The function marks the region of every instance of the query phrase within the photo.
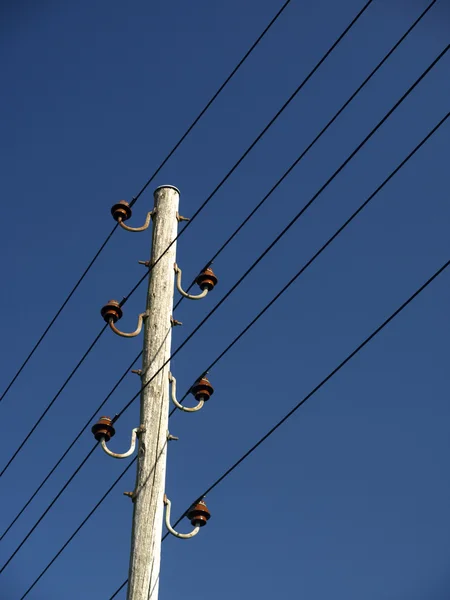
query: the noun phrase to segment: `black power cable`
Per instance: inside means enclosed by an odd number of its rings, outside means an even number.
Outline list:
[[[340,115],[383,65],[406,38],[420,22],[436,2],[438,0],[433,0],[419,16],[398,41],[372,71],[333,117],[325,126],[301,154],[297,160],[297,165],[309,151],[336,120]],[[82,434],[84,430],[81,430],[35,491],[0,537],[0,542],[34,498],[59,465]],[[215,253],[206,265],[210,266],[225,249],[246,224],[256,213],[268,198],[267,194],[261,201],[242,222]],[[124,373],[105,399],[98,407],[86,425],[84,429],[88,427],[93,419],[128,373],[132,366],[140,357],[143,352],[140,352],[133,363]],[[174,310],[180,305],[184,298],[182,296],[175,305]],[[188,291],[193,287],[195,280],[187,287]]]
[[[449,111],[437,124],[403,160],[376,189],[352,214],[343,224],[300,269],[294,276],[280,291],[233,340],[207,367],[204,372],[205,373],[210,371],[267,311],[307,269],[322,253],[346,228],[386,185],[406,164],[431,137],[447,120],[450,116]],[[190,392],[190,388],[179,401],[181,404]],[[174,408],[170,413],[170,417],[178,409]]]
[[[283,230],[254,262],[199,324],[189,335],[145,385],[148,385],[186,344],[223,303],[246,277],[285,234],[290,228],[315,200],[326,188],[381,126],[427,74],[447,52],[450,47],[448,44],[445,49],[441,52],[431,64],[404,94],[347,158],[341,165],[302,209],[297,214]],[[48,511],[48,508],[22,541],[10,557],[0,573],[11,560]],[[121,411],[117,414],[113,421],[116,421],[129,408],[134,401],[141,393],[142,389],[134,395]],[[58,494],[58,498],[73,478],[73,475]],[[437,126],[441,126],[448,117],[448,114]],[[373,194],[366,203],[362,206],[361,210],[371,200]],[[350,222],[359,212],[359,211],[351,217]],[[326,245],[325,247],[335,238],[333,237]],[[273,192],[276,186],[272,187]],[[319,254],[323,251],[323,247]],[[88,456],[83,463],[87,460]]]
[[[349,105],[396,50],[420,22],[438,0],[433,0],[431,2],[402,36],[358,87],[355,91],[328,122],[321,130],[295,161],[291,168],[292,169],[299,164],[302,160]],[[263,205],[272,192],[269,192],[256,206],[241,223],[220,247],[206,264],[206,267],[210,267],[218,257],[238,234]],[[189,291],[196,282],[195,278],[186,290]],[[280,184],[290,172],[286,172],[279,182]],[[177,308],[184,298],[182,296],[174,308]]]
[[[31,436],[37,428],[43,419],[65,388],[77,371],[94,347],[107,328],[106,324],[101,330],[77,364],[71,372],[63,384],[39,417],[30,430],[26,435],[6,464],[0,473],[0,477],[2,477],[23,448]]]
[[[34,581],[21,598],[20,600],[23,600],[38,582],[48,569],[49,569],[59,556],[83,527],[90,518],[95,512],[112,490],[119,482],[134,463],[136,459],[135,457],[123,471],[106,492],[90,512],[80,524],[74,532],[40,574]]]
[[[291,0],[287,0],[244,56],[209,101],[205,107],[196,118],[185,133],[180,139],[166,158],[151,177],[145,184],[136,196],[135,196],[130,203],[132,207],[152,181],[182,143],[219,95],[222,91],[253,51],[259,43],[281,15],[282,13],[287,7]]]
[[[444,49],[432,62],[429,66],[410,87],[361,142],[320,188],[267,247],[213,308],[208,313],[178,347],[160,368],[145,385],[145,388],[181,350],[237,288],[298,220],[345,167],[363,147],[394,112],[433,68],[445,55],[450,47],[449,43]],[[273,193],[283,180],[295,166],[297,161],[295,161],[271,189],[267,196]],[[134,395],[120,412],[116,415],[115,420],[119,418],[140,395],[141,391]]]
[[[244,329],[218,356],[209,366],[207,371],[217,364],[224,356],[287,290],[333,241],[353,220],[400,170],[430,138],[445,122],[450,116],[450,111],[444,117],[389,175],[351,216],[347,220],[319,250],[294,276],[260,312],[256,316]],[[439,274],[449,265],[450,261],[436,274],[398,310],[367,340],[329,376],[311,393],[306,398],[310,397],[327,381],[339,370],[371,339],[410,302]],[[61,553],[81,528],[80,526],[77,530],[64,545],[31,586],[26,592],[27,594]],[[219,483],[241,462],[263,442],[260,441],[241,459],[218,480],[212,487],[208,488],[208,492]],[[82,525],[88,520],[128,469],[129,465],[118,479],[110,488],[93,510],[84,521]],[[266,435],[264,439],[273,433],[284,421],[282,421]],[[117,593],[125,586],[128,580],[126,580],[110,599],[114,598]],[[289,416],[302,405],[300,403],[295,409],[289,413]],[[175,523],[178,524],[184,515]],[[129,464],[133,464],[136,458]],[[185,398],[188,392],[182,397]],[[302,404],[307,400],[303,399]],[[168,536],[166,534],[163,539]]]
[[[399,314],[423,291],[441,274],[450,266],[450,260],[448,260],[398,308],[360,344],[332,371],[304,397],[279,421],[263,436],[257,442],[197,498],[200,499],[204,497],[214,489],[227,477],[281,426],[304,404],[313,396],[330,380],[355,356]],[[184,517],[186,512],[177,519],[173,526],[175,527]],[[163,538],[164,540],[170,533],[166,533]]]
[[[122,307],[125,303],[139,287],[147,277],[150,272],[162,258],[169,249],[206,206],[222,186],[237,168],[240,164],[288,106],[321,65],[342,40],[369,6],[373,0],[367,2],[316,65],[303,80],[297,88],[248,148],[240,158],[196,211],[187,224],[179,233],[164,251],[150,267],[133,288],[129,294],[120,302]],[[37,426],[37,424],[25,438],[13,456],[0,474],[0,478],[12,462]],[[105,329],[104,327],[90,348],[90,350],[102,334]],[[57,397],[55,397],[45,411],[46,413]],[[71,377],[77,369],[79,365],[77,365],[76,370],[69,376]]]
[[[66,482],[63,487],[53,499],[26,535],[7,560],[0,570],[0,575],[25,543],[43,519],[48,513],[70,483],[75,477],[82,468],[87,461],[97,448],[97,443],[88,453],[83,460],[76,469],[71,476]]]
[[[395,311],[352,352],[312,390],[299,402],[273,427],[261,438],[252,447],[196,499],[198,500],[203,498],[215,488],[243,462],[247,458],[269,437],[283,424],[309,399],[322,387],[357,354],[401,312],[450,265],[450,259],[439,269]],[[113,600],[128,582],[127,578],[108,600]],[[186,511],[174,522],[173,527],[176,527],[186,515]],[[168,531],[161,540],[163,541],[169,536]]]
[[[281,15],[292,0],[287,0],[257,39],[232,71],[191,124],[153,174],[130,203],[130,207],[134,204],[180,146],[230,81]],[[0,397],[0,403],[12,386],[59,316],[100,255],[103,250],[117,229],[118,225],[116,224],[108,235],[105,240],[88,265],[42,334]]]
[[[122,584],[110,598],[109,600],[114,600],[119,592],[127,585],[128,581],[128,579],[126,579]]]
[[[333,44],[299,85],[293,93],[264,128],[244,153],[190,218],[189,222],[182,228],[178,234],[165,250],[150,267],[131,291],[133,294],[146,278],[151,270],[154,268],[171,247],[194,221],[238,167],[284,111],[295,98],[309,80],[352,28],[368,7],[369,7],[373,0],[367,2]],[[125,302],[129,297],[125,297]]]
[[[133,361],[105,398],[93,413],[87,422],[82,428],[58,460],[27,501],[1,535],[0,540],[1,542],[2,540],[17,521],[35,497],[58,467],[87,428],[90,426],[93,419],[116,390],[129,372],[142,353],[142,351]]]

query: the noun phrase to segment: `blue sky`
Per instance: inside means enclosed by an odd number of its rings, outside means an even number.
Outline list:
[[[448,337],[449,274],[445,272],[365,349],[206,499],[213,518],[192,542],[168,538],[163,545],[160,597],[205,599],[299,597],[309,599],[440,600],[448,597],[450,536],[448,460]],[[7,384],[113,225],[109,206],[136,193],[282,4],[273,0],[217,3],[81,1],[63,5],[49,0],[38,7],[25,1],[1,8],[0,49],[4,64],[1,125],[3,228],[0,244],[3,260],[1,389]],[[169,448],[167,490],[176,516],[314,386],[450,257],[447,191],[449,125],[448,121],[245,337],[209,374],[216,391],[208,406],[196,415],[175,414],[170,430],[181,439]],[[152,204],[152,189],[165,182],[181,188],[181,214],[192,215],[360,9],[363,0],[293,2],[136,205],[133,220],[139,225]],[[449,58],[447,54],[332,184],[172,362],[181,393],[448,111],[450,100]],[[420,0],[375,0],[365,14],[179,241],[177,261],[190,280],[301,152],[429,3]],[[217,289],[201,303],[184,302],[175,316],[185,324],[174,331],[174,350],[450,41],[450,10],[447,0],[438,0],[434,8],[213,265],[220,280]],[[122,298],[143,273],[136,261],[148,259],[150,235],[118,231],[0,407],[0,451],[5,463],[104,324],[98,311],[108,298]],[[0,482],[2,498],[2,532],[139,350],[143,339],[124,340],[107,331]],[[127,576],[132,508],[121,492],[133,489],[133,468],[27,597],[31,599],[108,599]],[[123,469],[124,465],[97,451],[0,577],[2,598],[18,600]],[[8,557],[92,446],[89,429],[1,544],[2,563]],[[113,415],[138,391],[138,378],[129,375],[101,412]],[[137,403],[118,423],[114,449],[124,448],[139,416]],[[123,328],[131,328],[146,299],[144,286],[126,303]]]

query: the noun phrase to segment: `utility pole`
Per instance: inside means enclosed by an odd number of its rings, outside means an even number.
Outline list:
[[[140,402],[140,424],[143,430],[139,437],[136,485],[132,496],[134,505],[127,600],[158,600],[160,560],[165,485],[169,403],[169,363],[160,369],[170,357],[171,346],[172,313],[174,289],[174,268],[176,253],[176,242],[178,219],[179,191],[174,186],[161,186],[154,191],[153,229],[149,280],[146,309],[147,313],[144,323],[144,343],[141,379],[142,387]]]

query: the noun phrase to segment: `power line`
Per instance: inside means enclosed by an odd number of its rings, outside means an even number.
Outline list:
[[[138,199],[178,148],[203,116],[225,87],[243,64],[266,34],[278,19],[287,7],[291,0],[287,0],[244,56],[230,74],[225,81],[215,93],[204,108],[199,114],[182,137],[180,139],[149,180],[145,184],[136,196],[135,196],[130,203],[131,207]]]
[[[415,154],[445,122],[450,117],[450,111],[439,122],[403,160],[376,189],[319,250],[291,279],[276,295],[256,316],[226,348],[218,356],[208,367],[206,370],[213,368],[223,357],[248,331],[265,313],[287,290],[331,243],[338,236],[384,187]],[[83,525],[100,505],[109,493],[111,492],[115,485],[114,483],[107,493],[83,522]],[[68,544],[68,541],[47,566],[34,583],[38,581],[43,574],[60,554]],[[403,306],[403,308],[438,275],[435,275]],[[327,380],[333,376],[344,364],[340,365]],[[126,580],[120,589],[115,592],[115,596],[120,591],[127,582]],[[377,331],[379,332],[388,323],[387,322]],[[186,392],[182,399],[186,397],[189,392]],[[121,476],[128,470],[128,466]],[[82,528],[80,526],[75,534]],[[74,535],[72,535],[69,541],[73,539]],[[137,459],[134,458],[131,464]],[[277,425],[272,432],[279,426]],[[317,388],[311,395],[317,391]],[[324,385],[323,381],[320,386]],[[401,308],[396,314],[402,310]],[[374,337],[376,333],[371,335]],[[217,482],[214,486],[219,484]],[[177,523],[181,520],[182,516]]]
[[[91,422],[98,412],[106,403],[119,386],[139,358],[142,354],[142,350],[133,360],[132,362],[119,379],[85,424],[66,449],[61,456],[24,505],[16,515],[1,535],[0,540],[1,541],[17,521],[32,501],[67,455],[86,429],[90,426]],[[71,477],[66,483],[62,491],[65,489],[72,479]],[[23,444],[19,447],[19,451],[23,445]]]
[[[367,2],[316,65],[303,80],[293,93],[248,148],[241,157],[230,170],[201,205],[190,219],[190,220],[169,245],[166,249],[149,268],[120,304],[122,307],[125,303],[138,288],[148,276],[150,272],[162,258],[169,249],[206,206],[222,186],[259,141],[288,106],[321,65],[342,40],[372,2],[373,0]],[[27,436],[0,475],[1,476],[10,465],[37,426],[37,423],[32,430]],[[198,330],[197,328],[174,353],[177,353],[183,346]],[[55,397],[46,410],[47,411],[56,399]],[[200,324],[200,328],[207,319]],[[139,392],[131,402],[141,393]],[[98,337],[104,332],[104,328]],[[98,338],[95,339],[94,345]]]
[[[180,146],[234,76],[263,38],[275,23],[292,0],[287,0],[243,57],[214,94],[203,109],[191,124],[166,157],[134,198],[130,203],[130,207],[134,204],[154,179]],[[118,224],[116,224],[106,238],[56,313],[20,367],[3,392],[0,397],[1,402],[21,373],[26,365],[42,342],[63,310],[98,258],[117,229]]]
[[[43,412],[19,445],[3,469],[0,473],[0,478],[2,477],[26,444],[43,419],[60,395],[92,350],[108,327],[108,323],[102,327],[102,328],[80,360],[71,372]],[[122,301],[120,306],[124,305],[136,290],[138,286],[135,286]],[[115,386],[116,388],[126,375],[126,372]],[[100,407],[104,404],[111,394],[110,393]],[[141,353],[140,353],[133,363],[138,359]]]
[[[53,325],[87,274],[109,241],[119,224],[116,224],[95,255],[64,301],[30,352],[3,392],[0,397],[0,402],[2,401],[21,373]]]
[[[266,440],[280,427],[304,404],[314,395],[377,335],[423,291],[441,274],[450,266],[450,260],[448,260],[398,308],[379,326],[332,371],[300,401],[279,421],[263,436],[242,456],[197,498],[203,498],[213,490],[261,445]],[[185,513],[174,523],[173,528],[181,521],[185,514]],[[163,539],[168,536],[167,532]]]
[[[272,242],[230,289],[172,354],[166,362],[145,385],[148,385],[153,380],[167,363],[169,361],[178,354],[181,350],[242,282],[265,256],[287,232],[295,223],[298,219],[326,188],[389,117],[408,96],[427,74],[445,54],[449,50],[450,45],[448,45],[436,58],[431,64],[394,105],[364,139],[309,201],[297,214],[276,238]],[[120,417],[131,405],[140,394],[143,388],[140,389],[128,402],[120,412],[115,416],[114,421],[117,421]],[[423,144],[429,137],[448,118],[448,114],[429,135],[424,139]],[[359,213],[359,209],[344,226],[344,228]],[[273,187],[269,193],[274,191],[286,174]],[[333,237],[319,253],[320,254],[325,248],[335,238]],[[374,194],[369,199],[361,208],[360,210],[373,198]],[[419,145],[408,158],[408,160],[422,144]],[[293,168],[292,164],[286,173],[289,173]],[[397,169],[394,174],[399,170]],[[375,192],[378,193],[379,189]]]
[[[338,45],[359,19],[372,2],[374,0],[369,0],[357,14],[315,66],[303,80],[296,89],[278,111],[234,165],[190,218],[189,222],[185,225],[167,248],[149,268],[147,272],[140,279],[132,290],[133,294],[146,278],[151,270],[155,267],[169,249],[180,237],[193,222],[238,167],[284,111],[295,98],[304,86]],[[129,299],[126,296],[125,300]]]
[[[291,168],[297,166],[301,161],[350,104],[355,98],[407,37],[421,21],[436,2],[438,0],[432,0],[431,2],[402,36],[377,65],[358,87],[355,91],[321,130],[295,161]],[[207,264],[208,267],[212,264],[262,206],[271,194],[270,191],[256,206],[227,239],[210,259]],[[278,181],[278,186],[289,173],[290,172],[286,172],[284,176]],[[186,290],[189,291],[195,283],[195,278]],[[175,306],[175,309],[183,299],[182,297]]]
[[[128,579],[126,579],[123,583],[110,598],[109,600],[114,600],[119,592],[127,585],[128,581]]]
[[[6,562],[0,570],[0,575],[25,543],[46,515],[51,509],[61,495],[70,483],[75,477],[96,449],[97,447],[97,443],[88,453],[69,479],[66,482],[63,487],[53,499],[39,518],[10,556]]]
[[[204,372],[210,371],[253,326],[265,313],[309,267],[324,251],[347,227],[372,200],[387,184],[407,163],[417,152],[447,120],[450,116],[450,112],[448,112],[429,132],[401,162],[375,190],[352,214],[320,248],[299,270],[291,279],[277,294],[233,340],[207,367]],[[186,398],[190,391],[189,389],[180,400],[181,403]],[[174,408],[170,413],[171,415],[178,409]]]
[[[439,61],[446,54],[450,47],[450,43],[444,49],[432,62],[427,68],[361,142],[312,197],[275,238],[213,308],[210,311],[185,339],[172,354],[160,370],[155,373],[154,378],[171,359],[175,357],[190,340],[237,288],[263,259],[283,237],[297,221],[315,201],[345,167],[364,146],[385,122],[395,111]],[[268,193],[268,196],[273,193],[283,180],[292,171],[299,159],[297,159],[271,189]],[[118,414],[115,419],[116,420],[123,414],[140,394],[142,390],[135,394]],[[153,380],[151,378],[146,385],[147,385]]]
[[[108,394],[89,418],[88,420],[52,468],[14,518],[1,535],[0,540],[2,540],[17,521],[38,493],[58,467],[82,435],[86,429],[90,426],[92,421],[100,410],[106,403],[122,382],[142,353],[141,351],[116,383]]]
[[[349,98],[322,129],[297,159],[292,167],[296,166],[306,155],[319,140],[322,136],[337,119],[389,58],[425,16],[438,0],[432,0],[430,3],[396,43],[377,65]],[[256,213],[262,206],[271,194],[270,191],[239,225],[210,259],[204,267],[210,266],[226,248],[247,223]],[[196,277],[187,288],[187,292],[195,285]],[[182,296],[175,305],[174,310],[180,305],[184,298]],[[135,287],[138,288],[146,276],[145,274]],[[284,178],[288,173],[285,174],[278,184],[281,183]]]
[[[298,409],[300,405],[308,399],[309,398],[306,398],[293,409],[289,415],[284,418],[285,419],[281,421],[263,438],[245,455],[232,467],[223,475],[209,488],[205,494],[212,490],[215,487],[229,474],[248,456],[268,437],[279,427],[280,427],[283,422],[294,412]],[[86,519],[80,526],[75,533],[61,550],[61,553],[66,546],[81,528],[84,524],[89,517],[90,519],[91,514],[95,511],[97,507],[95,507],[93,511],[93,512],[90,513]],[[420,291],[426,287],[435,277],[447,267],[449,263],[446,263],[437,274],[434,275],[431,280],[430,280],[424,285]],[[376,334],[372,334],[372,336],[367,340],[356,350],[352,356],[364,346]],[[51,565],[56,559],[59,554],[53,559],[52,563],[46,567],[45,571],[40,576],[38,579],[32,586],[32,588],[35,584]],[[112,484],[114,485],[108,491],[97,506],[99,506],[99,505],[108,494],[114,486],[116,484]],[[389,318],[389,320],[384,323],[379,330],[385,326],[395,315],[395,314]],[[347,358],[345,362],[341,364],[338,368],[333,374],[343,366],[351,357]],[[326,380],[319,385],[319,387],[323,385],[331,376],[329,376]],[[22,598],[24,598],[28,593],[31,589],[30,587]],[[443,52],[439,58],[441,58],[443,55],[448,49],[448,46],[447,49]],[[91,455],[89,454],[86,458],[84,462],[86,462],[87,458]],[[408,303],[413,299],[411,297]],[[402,310],[406,305],[406,304],[401,308]],[[132,465],[129,465],[126,470],[128,470],[128,468]],[[214,310],[219,307],[217,305]],[[21,545],[26,541],[27,540],[24,540]],[[344,167],[346,163],[342,166],[342,168]],[[125,474],[123,473],[122,473],[121,477]],[[261,258],[261,256],[258,261],[258,263]],[[417,291],[415,295],[417,295],[418,292]],[[397,315],[398,313],[400,311],[397,311]],[[181,349],[180,347],[177,351]],[[20,548],[20,545],[19,547],[16,551]],[[434,62],[437,62],[438,58],[437,60]],[[192,333],[190,337],[192,337]],[[186,341],[183,343],[186,343],[187,339]],[[11,560],[12,556],[11,558],[8,560]],[[423,77],[426,73],[422,76]],[[447,115],[448,116],[444,118],[446,118],[449,116]],[[50,505],[49,510],[51,507]],[[224,300],[220,301],[223,302],[223,301]],[[318,387],[316,390],[317,391]],[[177,523],[179,522],[178,520]],[[31,531],[30,534],[32,533]]]
[[[108,326],[106,324],[96,337],[70,374],[48,405],[19,445],[16,450],[10,458],[0,474],[1,478],[26,444],[29,439],[39,425],[54,403],[60,395],[75,374],[78,369],[90,353]]]
[[[123,471],[110,487],[105,493],[96,505],[80,524],[74,532],[40,574],[34,581],[24,594],[19,600],[23,600],[38,582],[45,573],[69,544],[72,540],[78,533],[102,503],[112,490],[119,482],[134,463],[136,459],[135,457]]]
[[[3,469],[0,473],[0,477],[2,477],[26,444],[43,419],[55,402],[92,350],[108,327],[106,323],[77,364],[71,372],[43,412],[19,445]],[[121,301],[122,307],[138,287],[136,285],[129,294]],[[119,385],[128,371],[120,378],[113,390]],[[111,392],[100,406],[98,410],[100,409],[113,392]],[[141,353],[136,358],[133,363],[140,357]],[[46,482],[44,481],[40,487]]]
[[[201,499],[207,495],[227,477],[267,439],[282,425],[309,399],[332,378],[379,333],[419,295],[429,285],[450,265],[450,259],[442,266],[417,290],[376,329],[351,353],[312,390],[299,402],[274,426],[262,437],[239,459],[228,469],[211,485],[200,495],[196,498]],[[124,587],[129,582],[127,578],[108,600],[113,600]],[[173,527],[176,527],[185,516],[186,511],[174,522]],[[163,542],[168,535],[168,531],[163,537]]]

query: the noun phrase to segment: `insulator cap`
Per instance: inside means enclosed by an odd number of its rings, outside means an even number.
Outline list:
[[[128,220],[132,214],[132,210],[127,201],[121,200],[111,208],[111,213],[115,221],[120,221],[118,220],[124,221]]]
[[[209,400],[211,396],[214,392],[214,389],[209,381],[206,377],[202,377],[193,385],[190,391],[193,395],[197,401],[203,400],[205,401]]]
[[[210,291],[217,285],[218,279],[211,268],[206,268],[197,276],[196,281],[197,285],[199,286],[201,290],[207,289]]]
[[[203,527],[211,517],[210,511],[207,507],[205,502],[202,500],[197,503],[191,506],[186,515],[189,520],[194,527]]]
[[[118,301],[114,300],[110,300],[101,308],[101,314],[104,320],[108,323],[110,319],[115,323],[122,318],[123,314],[122,310]]]
[[[112,424],[112,419],[106,416],[102,416],[93,426],[91,430],[96,440],[100,441],[103,436],[107,443],[115,434],[115,430]]]

